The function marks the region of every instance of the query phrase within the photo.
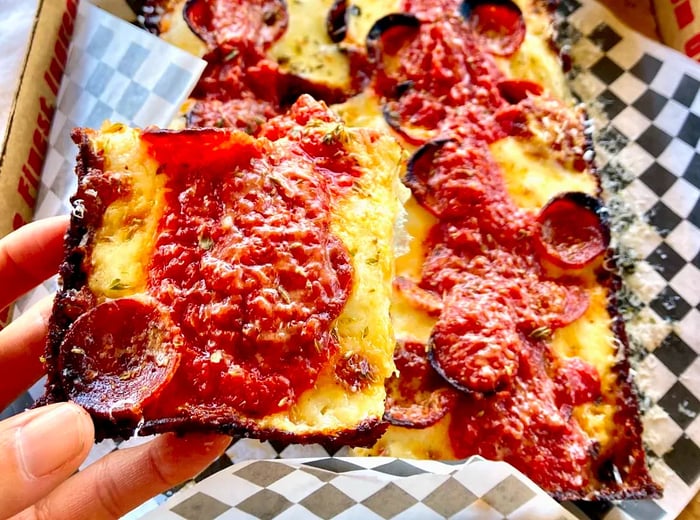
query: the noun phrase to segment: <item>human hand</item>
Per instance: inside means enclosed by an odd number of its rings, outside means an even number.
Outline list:
[[[170,488],[197,474],[224,451],[231,437],[211,434],[195,434],[179,437],[174,434],[164,434],[143,445],[113,452],[80,472],[75,473],[88,454],[94,442],[94,426],[86,411],[72,403],[59,403],[24,412],[0,423],[0,519],[15,515],[22,519],[80,519],[117,518],[153,496]],[[64,236],[68,218],[58,217],[32,223],[0,240],[0,311],[19,296],[55,273],[62,257]],[[43,352],[51,306],[50,299],[39,303],[0,332],[0,411],[44,373],[40,358]]]

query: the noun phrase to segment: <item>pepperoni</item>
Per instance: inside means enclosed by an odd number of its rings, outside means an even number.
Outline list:
[[[497,87],[502,97],[510,104],[516,104],[525,99],[530,95],[538,96],[542,94],[543,90],[541,85],[532,81],[520,79],[509,79],[498,82]]]
[[[439,122],[439,118],[445,114],[444,107],[439,103],[427,99],[419,95],[407,95],[398,100],[389,100],[382,107],[382,114],[388,126],[398,134],[406,143],[416,146],[422,145],[436,134],[435,130],[430,130],[436,127]]]
[[[182,338],[168,315],[156,303],[127,298],[101,303],[81,316],[71,325],[60,347],[59,364],[64,386],[70,398],[97,416],[111,420],[126,420],[136,423],[141,419],[142,409],[157,398],[172,379],[180,363],[178,345],[182,345]]]
[[[272,104],[249,97],[224,101],[213,99],[199,100],[194,103],[187,114],[187,125],[191,127],[223,127],[240,129],[251,135],[255,135],[259,130],[263,122],[276,115],[276,111]]]
[[[288,23],[288,15],[284,0],[187,0],[183,10],[183,16],[191,30],[209,46],[210,50],[215,50],[224,57],[233,52],[247,52],[257,56],[283,35]]]
[[[353,352],[349,352],[335,362],[335,378],[339,381],[352,392],[362,391],[377,381],[377,374],[368,359],[359,353]]]
[[[573,357],[559,360],[558,365],[555,371],[554,381],[556,386],[556,391],[557,403],[560,408],[566,405],[575,406],[594,401],[601,396],[601,383],[600,376],[595,367],[578,357]]]
[[[356,173],[354,164],[342,151],[342,139],[324,126],[306,127],[303,133],[298,122],[320,115],[332,122],[335,117],[322,105],[304,97],[289,115],[268,123],[261,132],[272,136],[289,135],[284,141],[256,140],[240,131],[211,129],[190,130],[170,143],[163,132],[146,132],[142,135],[167,174],[164,214],[149,269],[148,291],[171,311],[173,321],[181,328],[189,353],[183,363],[177,385],[189,387],[198,399],[253,416],[263,416],[290,408],[301,393],[315,384],[320,370],[338,351],[338,343],[331,326],[343,309],[352,284],[352,267],[347,249],[330,228],[330,193],[348,190]],[[180,413],[178,399],[186,397],[175,396],[163,413]]]
[[[422,206],[439,218],[456,218],[470,213],[475,205],[483,204],[497,194],[499,174],[498,167],[493,160],[487,148],[478,142],[467,142],[458,145],[454,139],[438,139],[429,142],[420,147],[409,160],[404,182],[411,190],[413,195]]]
[[[518,381],[513,391],[504,391],[485,397],[464,396],[455,407],[449,427],[449,434],[456,458],[465,458],[476,454],[491,460],[503,460],[529,476],[536,483],[551,493],[564,490],[580,489],[588,484],[591,441],[578,425],[558,409],[553,400],[551,384],[544,375],[537,375],[533,381]]]
[[[525,282],[515,283],[510,286],[509,293],[514,301],[522,302],[522,306],[516,307],[516,312],[519,317],[519,325],[522,332],[536,340],[548,338],[554,329],[566,326],[581,317],[588,309],[590,301],[587,291],[574,280],[561,279],[555,280],[540,280],[535,278]]]
[[[396,276],[393,281],[393,286],[394,290],[405,298],[416,308],[424,311],[431,316],[436,316],[441,313],[443,306],[440,296],[431,291],[426,290],[420,287],[414,281],[402,276]]]
[[[584,193],[570,192],[555,197],[544,206],[537,217],[537,228],[535,236],[535,243],[542,258],[563,269],[580,269],[591,263],[605,252],[609,244],[610,238],[609,228],[601,201]]]
[[[519,364],[519,352],[523,346],[511,308],[504,300],[491,293],[478,291],[466,285],[457,285],[446,299],[444,309],[431,334],[429,358],[433,366],[440,375],[456,389],[466,392],[490,393],[509,386],[516,375]]]
[[[151,153],[164,168],[178,168],[183,165],[182,169],[186,170],[192,166],[207,166],[213,171],[224,169],[234,170],[249,165],[252,159],[262,156],[262,151],[254,139],[242,132],[232,132],[226,129],[208,128],[192,128],[178,131],[159,129],[144,129],[141,134],[142,140],[148,144]],[[207,150],[216,150],[216,153],[206,153]]]
[[[326,19],[326,27],[327,33],[331,41],[335,43],[341,42],[345,37],[347,33],[348,23],[348,5],[347,0],[335,0],[328,12]]]
[[[471,31],[475,34],[486,51],[496,55],[505,56],[510,56],[518,50],[524,40],[526,32],[526,27],[522,12],[516,4],[509,0],[465,0],[461,7],[461,13]]]
[[[391,13],[377,20],[373,25],[368,32],[366,41],[368,56],[375,62],[380,62],[382,55],[395,56],[406,42],[414,38],[420,26],[420,21],[414,15],[406,13]]]
[[[415,428],[423,428],[433,425],[446,415],[452,409],[458,394],[446,384],[431,367],[426,354],[426,345],[420,342],[410,341],[398,341],[394,354],[394,360],[400,377],[393,376],[385,382],[387,397],[384,418],[393,425]]]

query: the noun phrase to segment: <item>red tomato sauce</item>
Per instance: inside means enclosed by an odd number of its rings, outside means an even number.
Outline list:
[[[421,288],[428,295],[442,295],[442,304],[430,306],[440,310],[428,347],[433,369],[442,376],[441,387],[461,390],[459,399],[451,404],[450,441],[457,458],[475,454],[512,463],[548,490],[580,489],[589,482],[592,442],[572,416],[572,407],[600,399],[600,379],[595,369],[581,359],[556,360],[548,342],[553,331],[578,319],[586,310],[590,301],[581,281],[571,276],[552,278],[543,269],[536,242],[537,214],[516,207],[508,195],[502,173],[489,152],[489,144],[509,135],[527,137],[528,114],[539,119],[541,105],[534,106],[530,96],[543,94],[538,84],[507,84],[482,42],[455,13],[456,2],[410,1],[404,5],[422,21],[401,46],[394,33],[389,55],[378,60],[373,86],[390,103],[394,124],[409,134],[419,128],[435,140],[424,147],[410,163],[406,181],[418,202],[438,219],[424,245],[426,253],[418,288],[402,290],[418,309],[425,309],[425,296],[418,293]],[[412,372],[407,366],[401,376],[410,379],[398,385],[403,401],[425,401],[423,386],[409,383]],[[406,349],[400,349],[397,363],[402,362]],[[436,414],[425,410],[426,419]]]
[[[317,115],[330,119],[328,113],[318,110],[319,105],[304,97],[289,115],[266,123],[266,132],[273,136],[281,127],[298,137],[285,143],[250,138],[246,134],[211,130],[198,131],[224,137],[216,148],[201,135],[180,144],[158,139],[158,134],[143,134],[168,177],[165,211],[149,272],[148,292],[167,308],[184,339],[181,362],[169,395],[160,401],[180,411],[200,401],[231,408],[252,416],[263,416],[289,408],[303,391],[313,386],[323,365],[336,353],[338,340],[330,327],[347,300],[352,280],[352,269],[346,248],[330,230],[331,193],[340,193],[359,172],[340,150],[341,141],[328,138],[326,131],[301,130],[300,121]]]
[[[397,286],[417,307],[439,316],[430,344],[430,364],[423,345],[409,345],[396,351],[403,378],[390,381],[390,420],[412,427],[427,427],[451,410],[450,440],[458,457],[476,454],[513,463],[550,491],[585,486],[591,442],[572,417],[571,407],[600,398],[600,381],[595,369],[581,360],[555,363],[547,340],[554,330],[579,318],[588,306],[588,296],[577,278],[547,276],[536,246],[537,215],[516,207],[507,194],[502,173],[489,152],[489,144],[508,136],[530,138],[532,121],[555,119],[568,132],[552,146],[579,170],[585,170],[581,151],[575,149],[571,122],[561,120],[561,106],[535,83],[506,80],[493,57],[513,54],[524,38],[525,24],[511,8],[478,8],[474,19],[465,19],[462,2],[451,0],[406,0],[401,8],[419,20],[385,30],[366,52],[349,50],[353,93],[368,83],[380,97],[386,122],[407,142],[418,147],[432,139],[443,141],[430,148],[406,180],[416,199],[439,220],[425,244],[427,252],[420,280]],[[347,254],[326,232],[312,231],[313,225],[327,228],[328,199],[308,200],[289,186],[292,179],[324,193],[352,185],[352,176],[342,175],[321,181],[298,177],[296,160],[258,157],[222,184],[223,171],[197,169],[170,188],[172,214],[163,232],[176,239],[177,247],[159,246],[151,287],[160,299],[173,307],[186,336],[202,329],[211,339],[206,351],[189,350],[184,373],[201,391],[222,402],[229,398],[226,389],[211,385],[247,385],[251,397],[231,403],[255,415],[285,408],[300,389],[312,386],[321,363],[331,354],[334,340],[327,327],[347,296]],[[288,77],[264,53],[286,27],[278,11],[265,31],[243,31],[234,13],[238,2],[212,2],[226,14],[218,27],[199,12],[200,35],[210,44],[209,65],[193,96],[198,100],[188,115],[195,126],[231,126],[275,139],[290,133],[290,118],[266,127],[263,121],[283,111],[301,87],[323,98],[325,88]],[[229,343],[237,346],[229,352],[243,371],[232,373],[211,360],[212,353]],[[324,155],[318,166],[325,171],[348,171],[337,156]],[[212,192],[201,213],[191,214],[183,202]],[[299,142],[298,153],[313,155],[325,146],[322,141]],[[279,1],[254,1],[253,14],[278,6]],[[221,308],[208,308],[211,292],[231,303]],[[273,376],[281,361],[296,368],[287,377]],[[323,265],[306,278],[296,278],[295,269]],[[338,373],[362,373],[349,361],[338,366]],[[301,213],[286,207],[285,197],[298,197]],[[282,324],[286,334],[259,335],[255,330],[273,330]],[[301,294],[302,305],[287,303],[285,294]],[[286,341],[301,345],[294,353],[285,352]],[[282,274],[271,281],[270,265]],[[262,218],[272,218],[274,225],[261,225]],[[241,285],[241,292],[230,292],[229,285]],[[308,288],[304,280],[318,280]],[[225,232],[220,223],[231,221]]]

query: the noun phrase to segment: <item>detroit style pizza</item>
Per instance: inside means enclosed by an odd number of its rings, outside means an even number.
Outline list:
[[[142,24],[165,39],[204,58],[209,64],[176,124],[191,128],[180,135],[147,131],[136,136],[165,167],[166,200],[159,227],[168,239],[157,239],[137,296],[129,294],[125,306],[142,306],[146,317],[167,307],[177,333],[155,350],[139,350],[134,367],[150,389],[144,397],[128,380],[123,388],[140,398],[138,407],[118,405],[128,430],[143,419],[148,432],[183,424],[219,424],[221,406],[233,412],[244,431],[271,429],[295,416],[305,419],[284,431],[295,431],[334,394],[329,411],[345,398],[353,405],[352,432],[382,420],[386,433],[359,454],[457,460],[474,454],[511,463],[558,499],[651,498],[661,493],[646,469],[637,401],[631,377],[624,325],[615,307],[620,281],[615,269],[608,218],[594,164],[593,129],[568,90],[561,57],[554,43],[553,2],[542,0],[146,0],[139,3]],[[395,208],[384,205],[386,227],[369,226],[382,240],[369,233],[358,243],[334,230],[341,246],[329,259],[337,288],[313,303],[301,330],[281,312],[299,296],[276,277],[267,289],[275,296],[266,303],[264,319],[252,322],[243,306],[225,317],[213,308],[204,313],[211,292],[236,291],[247,277],[236,278],[233,289],[194,283],[198,300],[173,307],[179,291],[192,292],[169,275],[174,246],[169,240],[187,230],[193,256],[180,262],[220,275],[210,256],[219,252],[234,270],[241,257],[224,252],[213,235],[192,230],[209,210],[180,208],[177,201],[192,189],[203,195],[213,187],[186,173],[188,160],[170,167],[167,159],[184,139],[221,168],[221,159],[240,161],[237,153],[219,156],[212,136],[228,135],[258,151],[257,160],[270,162],[258,139],[298,146],[297,132],[335,139],[328,125],[293,119],[310,95],[332,106],[343,134],[370,132],[376,139],[363,147],[364,174],[349,174],[346,146],[306,154],[304,168],[332,175],[325,182],[331,225],[336,214],[349,226],[356,215],[345,212],[345,179],[370,177],[375,164],[388,172],[386,156],[398,160],[390,134],[403,148],[401,180],[412,194],[405,204],[410,251],[397,259],[395,276],[385,265],[382,280],[391,277],[391,325],[395,334],[394,364],[352,357],[376,347],[384,355],[394,347],[388,322],[374,320],[375,306],[356,285],[358,254],[366,264],[384,263]],[[86,399],[99,417],[105,417],[103,380],[65,379],[65,364],[80,375],[95,368],[82,357],[81,327],[103,319],[98,310],[116,306],[111,281],[124,278],[106,270],[86,281],[93,301],[63,337],[54,340],[50,355],[63,357],[54,372],[55,396]],[[296,360],[304,358],[308,371],[289,377],[287,364],[265,360],[271,346]],[[212,338],[202,350],[161,357],[199,333]],[[364,195],[379,197],[374,211],[390,199],[390,179],[359,189]],[[243,368],[244,379],[207,377],[220,361]],[[184,381],[196,381],[214,405],[197,408]],[[273,379],[285,374],[283,389],[250,378],[251,365]],[[71,235],[75,247],[101,243],[98,231]],[[241,345],[262,349],[250,365],[237,360]],[[278,184],[259,181],[246,192],[264,197]],[[228,319],[243,323],[237,336],[219,340],[218,330],[229,331]],[[104,259],[119,257],[118,250],[103,246]],[[338,326],[345,317],[355,324],[344,334]],[[111,381],[124,366],[108,363]],[[80,139],[81,144],[103,139],[87,132]],[[241,402],[240,383],[254,396]],[[83,161],[82,179],[88,178],[91,161]],[[233,214],[247,215],[250,208],[241,205]],[[372,391],[374,400],[357,399]],[[143,319],[132,327],[145,331]],[[93,250],[90,262],[103,258]]]
[[[381,432],[385,398],[384,381],[393,371],[394,340],[389,315],[395,224],[402,211],[397,173],[401,150],[391,138],[371,130],[346,128],[323,104],[303,95],[284,116],[265,122],[257,138],[233,129],[133,130],[116,123],[98,130],[77,129],[73,136],[79,147],[79,184],[61,272],[63,286],[55,302],[46,357],[49,370],[47,401],[70,399],[85,407],[96,421],[98,437],[165,431],[213,430],[291,441],[366,444]]]

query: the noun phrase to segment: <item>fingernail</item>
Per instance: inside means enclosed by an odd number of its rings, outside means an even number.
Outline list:
[[[33,478],[40,478],[55,471],[67,463],[74,460],[83,449],[86,442],[83,425],[83,420],[79,413],[73,406],[59,405],[51,408],[44,409],[42,413],[28,422],[17,430],[17,443],[19,454],[19,461],[28,477]]]

